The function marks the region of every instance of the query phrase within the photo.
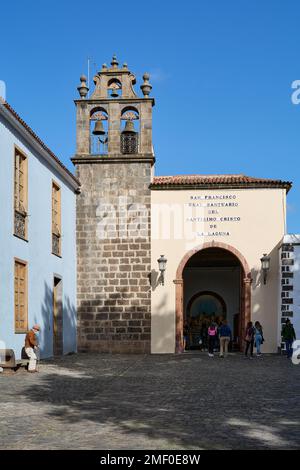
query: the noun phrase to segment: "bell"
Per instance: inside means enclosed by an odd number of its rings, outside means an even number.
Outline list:
[[[95,126],[93,131],[91,132],[95,135],[104,135],[105,133],[105,132],[102,121],[101,120],[97,120],[95,123]]]
[[[113,88],[115,89],[112,89],[110,97],[111,96],[113,98],[117,98],[119,95],[117,89]]]
[[[127,120],[125,126],[124,131],[123,129],[122,133],[127,134],[135,134],[136,132],[134,128],[134,124],[133,121],[129,120]]]

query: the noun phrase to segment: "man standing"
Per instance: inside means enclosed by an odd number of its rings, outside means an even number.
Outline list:
[[[32,328],[26,335],[25,340],[25,351],[30,360],[28,368],[28,372],[33,373],[37,372],[36,368],[37,358],[38,339],[37,338],[38,333],[40,330],[40,326],[36,324]]]
[[[296,340],[296,336],[294,328],[289,319],[287,319],[285,324],[282,329],[282,338],[286,345],[287,357],[287,358],[291,358],[293,354],[293,350],[292,345],[293,345],[293,341]]]
[[[219,330],[220,344],[220,357],[226,357],[228,353],[228,346],[230,342],[232,335],[230,327],[228,325],[226,320],[224,319]]]

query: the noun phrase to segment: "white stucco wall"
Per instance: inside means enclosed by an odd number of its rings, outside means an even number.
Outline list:
[[[54,274],[59,275],[63,280],[63,295],[64,353],[76,350],[76,249],[75,242],[76,232],[75,228],[76,214],[75,210],[76,198],[74,191],[61,174],[49,165],[45,161],[4,118],[0,115],[0,150],[1,160],[0,183],[0,210],[1,216],[0,239],[0,341],[4,341],[6,347],[14,349],[18,358],[24,342],[24,334],[14,334],[14,258],[20,258],[28,263],[28,327],[37,322],[41,325],[40,341],[42,357],[51,356],[53,351],[52,292]],[[14,216],[14,190],[13,186],[14,176],[14,148],[15,144],[23,151],[28,159],[28,242],[13,236]],[[62,258],[57,257],[51,253],[51,217],[52,179],[61,186]]]

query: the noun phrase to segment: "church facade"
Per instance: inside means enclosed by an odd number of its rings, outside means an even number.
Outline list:
[[[280,341],[281,320],[278,315],[280,302],[280,263],[278,254],[286,229],[286,195],[291,187],[290,182],[237,175],[213,175],[155,176],[155,159],[152,143],[152,108],[156,102],[150,97],[151,87],[148,74],[143,75],[142,93],[139,97],[134,88],[136,80],[126,64],[120,65],[114,56],[109,68],[105,63],[94,78],[95,88],[90,95],[84,75],[78,88],[80,99],[75,101],[77,112],[77,137],[76,152],[72,159],[82,189],[77,198],[76,230],[77,234],[77,285],[78,351],[90,351],[150,353],[174,353],[183,351],[183,325],[198,325],[206,321],[226,318],[232,330],[234,347],[238,350],[242,348],[245,328],[248,321],[261,321],[265,334],[264,352],[277,352]],[[191,331],[190,346],[196,347],[195,340]]]
[[[155,285],[152,292],[152,335],[151,348],[153,352],[173,352],[182,350],[182,338],[183,324],[202,317],[214,315],[216,319],[222,317],[227,319],[233,334],[233,340],[237,349],[242,347],[246,324],[250,321],[259,321],[263,326],[265,337],[264,352],[276,352],[280,341],[280,327],[278,323],[279,281],[279,261],[278,250],[285,231],[285,222],[286,212],[285,203],[286,193],[290,187],[289,183],[248,177],[241,175],[213,175],[206,176],[154,177],[151,187],[152,191],[152,268],[156,269],[158,254],[163,253],[167,260],[164,284]],[[262,258],[266,258],[267,270],[262,269]]]

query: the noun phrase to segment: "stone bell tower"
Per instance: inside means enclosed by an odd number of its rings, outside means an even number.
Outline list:
[[[144,96],[138,97],[134,90],[136,79],[125,64],[120,68],[115,55],[109,68],[105,63],[93,79],[95,88],[89,97],[85,76],[80,77],[81,84],[78,89],[81,98],[75,101],[77,112],[77,150],[72,160],[76,168],[76,174],[81,182],[81,192],[77,200],[77,246],[78,268],[77,282],[78,302],[78,351],[125,352],[141,353],[150,352],[151,324],[150,261],[150,189],[151,175],[154,158],[152,143],[152,108],[155,100],[149,97],[151,87],[148,74],[144,74],[141,89]]]

